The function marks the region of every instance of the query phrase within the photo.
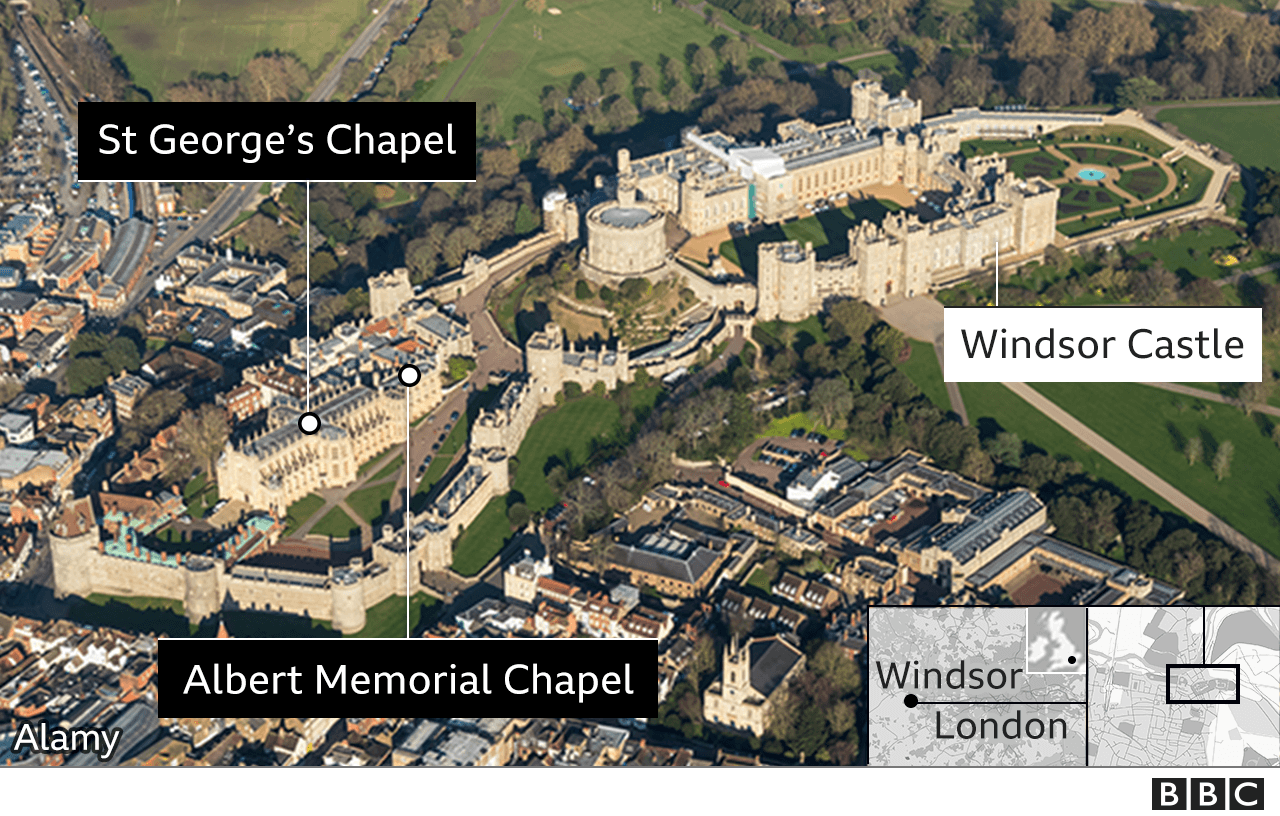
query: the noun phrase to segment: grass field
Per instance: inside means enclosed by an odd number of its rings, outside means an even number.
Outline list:
[[[598,78],[601,70],[615,68],[632,77],[632,62],[643,62],[660,71],[663,56],[685,65],[686,47],[706,45],[726,32],[706,26],[702,15],[664,3],[661,15],[653,10],[651,2],[606,0],[568,0],[554,4],[563,10],[563,15],[536,15],[519,0],[503,0],[503,12],[482,19],[477,27],[462,37],[463,56],[442,66],[438,78],[426,85],[416,98],[423,101],[443,101],[460,76],[467,72],[449,98],[476,102],[480,109],[491,102],[498,107],[510,136],[513,117],[524,115],[541,121],[540,92],[548,84],[567,88],[579,72]],[[757,48],[751,48],[750,57],[768,56]],[[534,25],[542,30],[542,39],[534,40]]]
[[[772,419],[765,429],[760,432],[756,438],[775,437],[788,437],[792,431],[798,428],[802,429],[806,432],[816,431],[838,441],[846,438],[846,430],[833,429],[819,422],[808,412],[803,411],[790,414],[784,417]],[[850,448],[845,451],[859,460],[865,458],[858,449]]]
[[[357,514],[371,525],[375,524],[382,516],[388,506],[396,485],[392,480],[382,483],[362,488],[349,494],[346,499],[347,503]]]
[[[433,460],[420,481],[413,497],[413,512],[420,512],[426,505],[426,496],[447,471],[457,451],[465,445],[468,437],[469,416],[463,413],[437,452],[433,454]]]
[[[504,497],[494,497],[467,528],[455,546],[452,568],[460,574],[468,577],[476,574],[500,551],[510,536],[511,531],[506,512],[506,501]]]
[[[1053,456],[1066,456],[1080,462],[1086,472],[1099,479],[1111,483],[1135,499],[1144,500],[1163,510],[1172,511],[1172,506],[1097,452],[1083,443],[999,383],[962,383],[960,387],[970,421],[984,431],[984,436],[998,428],[1016,433],[1025,442]]]
[[[405,600],[393,595],[366,610],[366,626],[358,632],[347,636],[358,638],[402,638],[406,636],[405,627]],[[410,614],[410,626],[412,630],[417,631],[425,619],[429,624],[439,612],[437,599],[424,593],[419,593],[413,596]]]
[[[372,477],[370,481],[378,481],[389,477],[396,473],[404,463],[404,458],[403,454],[398,454]]]
[[[1081,182],[1070,182],[1060,187],[1061,195],[1058,205],[1058,217],[1076,216],[1097,210],[1112,208],[1121,203],[1120,199],[1104,188]]]
[[[902,209],[896,202],[876,199],[851,201],[848,205],[789,222],[771,225],[764,229],[754,231],[749,235],[739,236],[720,244],[719,252],[725,259],[740,266],[753,279],[757,273],[757,248],[760,243],[786,241],[812,242],[819,260],[848,252],[848,230],[858,223],[869,220],[879,224],[887,213]]]
[[[95,593],[73,605],[68,615],[69,619],[80,623],[98,626],[108,626],[126,631],[151,632],[177,637],[187,637],[195,633],[196,629],[186,620],[182,601],[173,599],[142,597],[114,597]]]
[[[1038,151],[1033,153],[1025,153],[1009,157],[1007,161],[1008,169],[1020,178],[1027,178],[1037,176],[1048,179],[1059,178],[1067,165],[1064,161],[1044,151]]]
[[[1161,260],[1168,270],[1178,275],[1185,282],[1194,277],[1216,279],[1258,266],[1275,259],[1273,255],[1255,250],[1249,259],[1233,267],[1220,267],[1212,261],[1212,254],[1215,249],[1231,248],[1244,240],[1240,235],[1230,228],[1217,224],[1205,224],[1193,229],[1184,229],[1178,237],[1173,239],[1161,238],[1144,241],[1134,246],[1133,251],[1139,257],[1147,253]]]
[[[904,372],[936,406],[944,411],[952,410],[941,370],[934,347],[931,343],[909,339],[912,350],[910,358],[904,363],[898,363],[897,367]]]
[[[281,537],[287,537],[291,535],[318,511],[324,504],[323,498],[314,494],[309,494],[291,505],[286,512],[286,527]]]
[[[519,463],[512,488],[523,496],[523,500],[532,512],[539,513],[551,507],[560,498],[547,483],[545,477],[549,461],[555,456],[570,474],[588,462],[592,452],[592,442],[597,439],[606,438],[618,431],[620,415],[618,405],[607,399],[594,396],[585,396],[560,407],[535,421],[520,446],[517,457]]]
[[[779,347],[785,345],[784,340],[787,333],[793,334],[792,346],[801,352],[810,345],[814,343],[826,343],[830,340],[821,322],[821,318],[815,314],[801,321],[789,324],[783,321],[774,321],[758,323],[755,329],[767,336]]]
[[[333,507],[324,517],[311,528],[310,533],[315,535],[326,536],[337,539],[345,539],[359,531],[359,525],[345,512],[339,507]]]
[[[1280,168],[1280,146],[1274,136],[1280,129],[1280,105],[1257,105],[1250,106],[1169,108],[1159,112],[1157,119],[1173,124],[1188,138],[1213,144],[1232,154],[1235,161],[1245,166],[1261,166]]]
[[[166,85],[187,79],[194,71],[237,76],[253,56],[267,50],[293,53],[311,70],[321,67],[325,57],[344,47],[344,36],[354,28],[366,24],[371,17],[365,0],[299,0],[271,3],[256,0],[91,0],[85,5],[90,20],[101,30],[124,61],[137,84],[158,96]]]
[[[1212,403],[1210,416],[1203,416],[1190,398],[1142,385],[1111,383],[1076,383],[1068,384],[1034,384],[1034,388],[1245,535],[1273,553],[1280,553],[1280,449],[1269,441],[1274,418],[1261,415],[1246,417],[1238,408]],[[1209,466],[1219,445],[1230,439],[1235,449],[1230,476],[1218,482]],[[1203,461],[1190,467],[1182,451],[1186,440],[1196,435],[1203,440]]]

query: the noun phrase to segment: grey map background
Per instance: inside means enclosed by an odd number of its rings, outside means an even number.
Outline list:
[[[869,613],[869,764],[883,766],[1077,766],[1085,764],[1085,705],[1051,705],[1084,702],[1085,680],[1083,673],[1027,675],[1027,613],[1023,608],[970,607],[956,608],[872,607]],[[1021,670],[1016,689],[938,689],[884,688],[880,669],[920,660],[919,667],[957,668],[964,659],[966,674],[971,668]],[[965,716],[975,720],[989,716],[1001,722],[1020,708],[1024,722],[1030,717],[1064,719],[1068,726],[1068,739],[937,740],[936,716],[940,710],[946,724]],[[951,703],[943,706],[923,704],[911,709],[903,704],[907,693],[915,693],[924,703]],[[1008,701],[1022,704],[966,706],[962,702]]]
[[[1109,766],[1272,766],[1280,762],[1280,609],[1273,607],[1179,607],[1163,608],[1123,607],[1089,609],[1089,764]],[[1166,703],[1166,666],[1180,664],[1241,665],[1240,703]],[[1173,699],[1215,699],[1223,695],[1219,684],[1227,671],[1175,670]]]

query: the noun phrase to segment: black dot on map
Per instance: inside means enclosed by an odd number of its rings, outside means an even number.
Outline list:
[[[1074,665],[1077,661],[1077,657],[1073,655],[1068,657],[1067,662],[1070,664]]]
[[[904,705],[908,708],[913,708],[917,706],[918,702],[918,697],[914,694],[907,694],[904,698]]]

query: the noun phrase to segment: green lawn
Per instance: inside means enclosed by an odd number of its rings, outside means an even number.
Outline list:
[[[532,512],[540,514],[560,499],[548,484],[545,477],[549,462],[554,456],[570,475],[589,462],[593,441],[615,435],[619,429],[620,409],[613,401],[600,397],[589,395],[570,402],[536,420],[523,440],[517,455],[518,467],[512,488],[523,496],[523,500]]]
[[[506,498],[496,497],[490,501],[466,530],[455,546],[452,568],[460,574],[468,577],[477,574],[493,557],[499,553],[510,536],[511,532],[506,513]]]
[[[771,593],[771,587],[769,579],[764,569],[760,567],[756,567],[752,572],[746,583],[747,585],[758,589],[767,596]]]
[[[792,346],[801,351],[814,343],[827,343],[830,339],[824,328],[819,315],[813,315],[796,323],[788,323],[781,320],[757,323],[753,331],[760,331],[779,347],[786,345],[785,341],[788,334],[792,337]]]
[[[848,230],[859,223],[869,220],[879,224],[887,213],[900,210],[901,206],[891,200],[852,200],[848,205],[780,224],[774,224],[745,236],[738,236],[721,244],[718,251],[727,260],[740,266],[747,275],[754,278],[757,273],[757,248],[761,243],[784,241],[812,242],[818,257],[824,259],[848,252]]]
[[[1048,179],[1060,178],[1066,166],[1066,162],[1044,151],[1021,154],[1009,157],[1007,161],[1008,169],[1020,178],[1027,178],[1037,176]]]
[[[347,496],[347,504],[362,518],[372,526],[382,517],[390,501],[396,486],[395,482],[390,482],[369,486],[353,492]]]
[[[1096,478],[1111,483],[1135,499],[1144,500],[1165,511],[1173,511],[1172,506],[1093,449],[1085,445],[1065,430],[999,383],[963,383],[959,386],[971,424],[982,428],[985,420],[993,421],[1001,429],[1016,433],[1023,441],[1051,455],[1069,457],[1081,463],[1085,471]]]
[[[951,411],[951,405],[943,379],[941,368],[938,362],[934,347],[931,343],[909,339],[912,350],[910,358],[904,363],[898,363],[897,367],[905,373],[935,405],[944,411]]]
[[[185,80],[194,72],[237,76],[252,57],[262,52],[279,51],[294,54],[311,70],[321,67],[326,57],[345,47],[344,35],[372,19],[366,0],[315,0],[269,3],[238,0],[91,0],[85,4],[90,21],[103,32],[138,84],[157,97],[167,84]]]
[[[346,513],[339,507],[333,507],[324,517],[311,528],[310,533],[316,535],[325,536],[337,539],[344,539],[359,532],[359,525]]]
[[[1115,145],[1139,150],[1153,156],[1159,156],[1170,149],[1170,145],[1159,140],[1138,129],[1125,126],[1107,125],[1109,126],[1073,126],[1065,128],[1054,133],[1054,141],[1058,144],[1089,142]]]
[[[182,601],[162,598],[111,596],[96,593],[73,604],[67,618],[79,623],[98,626],[107,626],[125,631],[144,632],[153,632],[174,637],[188,637],[195,633],[195,627],[190,626],[186,618]]]
[[[645,0],[574,0],[563,4],[563,15],[535,14],[520,0],[503,0],[503,12],[480,19],[479,25],[461,38],[463,56],[439,66],[439,76],[415,94],[415,101],[443,101],[465,69],[466,75],[453,91],[451,100],[476,102],[479,109],[493,102],[500,111],[508,137],[512,136],[513,118],[522,115],[541,121],[540,95],[544,86],[555,85],[566,90],[577,74],[586,73],[598,79],[602,69],[620,69],[630,80],[634,63],[644,63],[659,71],[663,56],[684,64],[686,47],[705,45],[727,32],[706,26],[701,15],[665,2],[660,15]],[[770,58],[765,52],[753,47],[749,56]],[[542,31],[541,39],[534,40],[534,25]]]
[[[1138,256],[1148,253],[1161,260],[1167,269],[1182,278],[1197,277],[1216,279],[1274,260],[1275,255],[1255,250],[1247,261],[1232,267],[1220,267],[1212,261],[1213,250],[1235,247],[1246,240],[1234,230],[1219,224],[1203,224],[1196,228],[1184,228],[1179,236],[1173,239],[1160,238],[1148,240],[1135,244],[1131,251]]]
[[[405,638],[405,600],[394,594],[383,601],[369,608],[366,613],[366,626],[358,632],[347,636],[359,638]],[[417,631],[424,620],[429,624],[439,612],[438,600],[434,597],[421,592],[413,595],[410,616],[410,625],[412,630]]]
[[[316,513],[324,504],[324,499],[315,494],[309,494],[290,506],[287,511],[285,521],[287,525],[281,537],[286,538],[291,535]]]
[[[1155,388],[1133,384],[1107,383],[1075,383],[1067,384],[1033,384],[1036,389],[1236,529],[1273,553],[1280,553],[1280,449],[1269,441],[1274,417],[1246,417],[1240,410],[1223,404],[1212,404],[1210,417],[1195,409],[1195,400]],[[1208,464],[1221,442],[1230,440],[1236,448],[1230,476],[1219,483]],[[1203,440],[1204,461],[1190,467],[1182,452],[1185,440],[1197,435]],[[1179,412],[1179,402],[1187,408]]]
[[[1166,109],[1159,112],[1158,120],[1173,124],[1188,138],[1213,144],[1232,154],[1235,161],[1245,166],[1280,168],[1280,146],[1274,136],[1280,129],[1280,104],[1232,107],[1191,107]]]
[[[357,470],[357,476],[363,476],[370,470],[378,464],[391,448],[389,447],[380,451],[362,463]]]
[[[1059,148],[1080,163],[1085,164],[1116,166],[1123,166],[1145,161],[1143,156],[1120,149],[1114,149],[1110,147],[1086,146],[1075,145]]]
[[[1077,216],[1099,210],[1113,208],[1122,203],[1120,198],[1096,183],[1070,182],[1059,187],[1061,192],[1057,211],[1058,217]],[[1113,214],[1113,218],[1121,216]]]
[[[399,454],[375,474],[371,477],[370,481],[378,481],[389,477],[393,475],[403,466],[404,460],[403,454]]]

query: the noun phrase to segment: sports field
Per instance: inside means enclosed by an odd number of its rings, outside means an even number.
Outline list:
[[[138,85],[158,95],[165,85],[188,79],[193,71],[236,76],[253,56],[268,50],[292,53],[314,72],[331,55],[346,47],[344,35],[372,19],[372,9],[365,0],[88,0],[86,12],[122,58]]]
[[[442,101],[466,70],[450,99],[475,101],[480,109],[491,102],[497,105],[509,130],[514,117],[522,114],[541,121],[540,95],[543,86],[556,85],[566,89],[577,74],[584,73],[598,79],[602,70],[612,68],[622,71],[630,82],[633,63],[645,63],[660,73],[664,56],[686,66],[686,48],[705,45],[727,32],[707,26],[702,15],[663,2],[661,14],[646,0],[549,0],[548,7],[560,9],[561,14],[534,14],[519,0],[504,0],[502,12],[483,19],[478,26],[462,38],[463,56],[440,67],[440,75],[417,96],[422,101]],[[761,50],[752,48],[750,57],[768,56]],[[535,39],[535,26],[541,31],[541,39]]]
[[[1232,406],[1206,403],[1208,416],[1197,409],[1197,400],[1147,386],[1113,383],[1061,383],[1057,384],[1032,384],[1037,390],[1210,511],[1272,553],[1280,553],[1280,450],[1269,438],[1275,417],[1259,415],[1248,417]],[[1230,476],[1218,481],[1209,465],[1221,443],[1231,441],[1235,450]],[[1204,453],[1197,465],[1189,465],[1183,451],[1188,438],[1200,437]]]
[[[1272,105],[1211,106],[1171,108],[1160,111],[1157,118],[1161,121],[1173,124],[1187,137],[1198,141],[1211,143],[1232,154],[1235,161],[1244,166],[1280,168],[1280,146],[1274,136],[1280,129],[1280,105]]]

